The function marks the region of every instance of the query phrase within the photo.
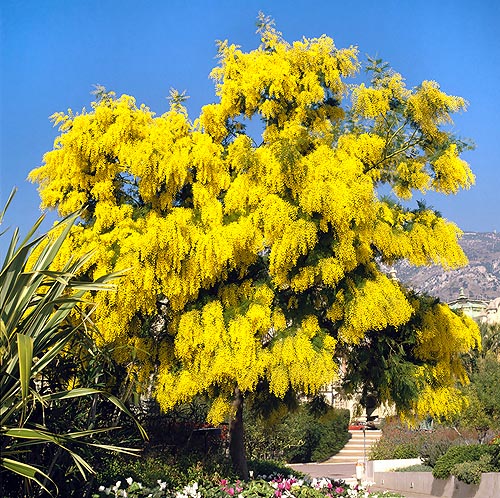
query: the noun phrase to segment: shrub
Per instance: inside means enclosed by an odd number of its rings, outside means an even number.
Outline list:
[[[500,436],[498,436],[491,442],[489,447],[490,449],[491,459],[491,463],[494,472],[500,472]]]
[[[446,438],[442,439],[435,437],[428,437],[423,444],[420,452],[420,456],[425,464],[431,466],[429,467],[434,467],[438,459],[442,457],[451,447],[457,444],[456,439],[455,441]]]
[[[393,470],[396,472],[432,472],[433,468],[429,466],[424,464],[417,464],[406,467]]]
[[[350,435],[347,430],[350,416],[349,410],[341,410],[330,408],[318,419],[320,438],[311,454],[311,461],[324,461],[342,449],[349,439]]]
[[[437,461],[433,469],[433,477],[440,479],[447,479],[453,472],[453,466],[466,462],[478,462],[482,456],[490,452],[489,447],[485,445],[475,444],[470,445],[453,446],[441,457]]]
[[[134,482],[140,482],[146,487],[150,488],[156,486],[158,480],[165,482],[167,489],[174,489],[184,486],[193,481],[208,480],[216,482],[223,476],[230,478],[234,477],[230,463],[227,458],[210,455],[210,458],[202,462],[197,454],[176,456],[165,453],[160,455],[137,458],[130,458],[119,456],[109,459],[97,473],[96,482],[100,484],[119,481],[125,482],[127,478],[132,478]]]
[[[313,404],[303,404],[294,411],[286,413],[280,417],[272,419],[261,417],[249,411],[246,415],[245,442],[249,459],[262,459],[281,460],[293,462],[323,461],[339,451],[343,447],[350,437],[347,429],[349,420],[349,411],[336,409],[317,402]]]
[[[460,480],[468,484],[479,484],[482,472],[489,472],[494,470],[491,464],[491,455],[487,454],[483,454],[478,461],[468,461],[456,464],[451,468],[451,473]]]
[[[302,474],[282,463],[270,460],[250,460],[248,463],[249,470],[252,471],[254,476],[275,476],[279,475],[285,477],[292,477],[290,476],[302,477]]]
[[[382,438],[374,444],[370,449],[369,458],[372,460],[402,459],[416,458],[419,457],[419,446],[414,442],[404,443],[400,443],[396,445],[389,440]]]
[[[370,454],[370,459],[392,459],[413,458],[420,457],[425,464],[431,467],[435,466],[437,460],[447,452],[450,447],[460,444],[466,444],[475,440],[474,435],[469,433],[461,434],[450,428],[439,426],[432,430],[410,429],[395,418],[385,422],[382,428],[382,436],[380,440],[371,447]]]
[[[423,443],[424,432],[412,430],[402,424],[397,420],[391,420],[384,423],[382,430],[382,437],[371,447],[369,457],[373,460],[398,459],[415,458],[419,456],[421,447]]]

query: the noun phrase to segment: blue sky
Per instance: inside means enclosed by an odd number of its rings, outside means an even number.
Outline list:
[[[407,86],[415,86],[425,79],[437,80],[445,92],[463,97],[470,102],[468,112],[456,116],[454,127],[459,136],[472,138],[478,148],[464,155],[476,175],[476,187],[452,197],[433,196],[427,201],[466,231],[491,231],[500,229],[500,127],[497,120],[500,115],[500,36],[496,30],[500,24],[500,4],[497,0],[411,1],[370,0],[346,1],[214,1],[64,0],[1,0],[0,5],[1,38],[0,81],[1,89],[0,194],[2,206],[13,185],[19,190],[6,222],[26,231],[39,215],[37,187],[25,181],[29,171],[41,164],[44,152],[50,150],[57,133],[47,118],[54,112],[89,107],[93,85],[101,84],[119,94],[128,93],[160,115],[167,110],[169,89],[173,87],[190,95],[188,107],[191,118],[196,118],[202,105],[215,101],[214,87],[207,75],[216,63],[216,40],[228,40],[249,51],[259,45],[254,23],[260,10],[274,18],[278,28],[288,41],[325,34],[332,36],[338,48],[357,44],[362,58],[366,54],[383,58],[407,79]]]

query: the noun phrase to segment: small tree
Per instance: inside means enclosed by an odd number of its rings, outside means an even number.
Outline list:
[[[463,405],[455,384],[466,377],[459,355],[478,344],[478,327],[440,303],[421,313],[422,302],[408,296],[402,286],[388,278],[380,264],[406,259],[413,265],[439,264],[452,268],[467,262],[458,242],[459,228],[420,202],[416,208],[407,203],[415,191],[451,194],[474,183],[473,174],[459,155],[467,146],[444,128],[452,113],[466,108],[464,99],[443,93],[436,82],[426,81],[414,89],[406,88],[402,76],[375,61],[369,61],[370,84],[346,84],[359,68],[356,48],[338,49],[328,36],[287,43],[269,20],[260,16],[260,48],[246,53],[226,42],[219,43],[219,65],[212,72],[219,102],[203,107],[200,117],[191,123],[178,93],[173,96],[170,111],[158,117],[131,97],[102,93],[89,112],[54,114],[61,131],[54,149],[45,155],[43,165],[29,174],[38,183],[43,206],[58,209],[61,216],[86,204],[86,212],[68,239],[61,257],[96,250],[96,255],[84,270],[95,277],[117,269],[131,267],[115,295],[99,295],[96,320],[108,343],[129,343],[137,361],[136,375],[146,383],[156,374],[156,397],[165,411],[201,392],[213,399],[209,417],[215,423],[232,416],[231,453],[242,476],[247,474],[242,442],[242,405],[244,398],[262,389],[281,399],[290,391],[310,394],[336,378],[339,360],[364,341],[370,347],[385,341],[384,358],[409,334],[402,329],[415,314],[421,318],[407,348],[418,361],[413,368],[393,368],[384,381],[388,386],[400,381],[400,374],[410,375],[411,397],[398,389],[382,390],[388,400],[398,391],[400,409],[439,414],[460,411]],[[261,136],[246,131],[249,121],[261,123]],[[392,198],[379,194],[382,188],[392,189]]]
[[[477,430],[479,438],[479,442],[484,443],[490,430],[496,431],[500,431],[500,393],[498,388],[500,381],[500,362],[496,356],[491,352],[483,358],[479,359],[476,371],[472,373],[469,385],[465,386],[464,391],[468,397],[469,401],[469,405],[458,420],[460,426]]]

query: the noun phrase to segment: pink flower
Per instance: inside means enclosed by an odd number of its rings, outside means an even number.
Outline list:
[[[336,493],[339,494],[343,493],[344,489],[345,488],[339,487],[338,486],[335,490]]]
[[[222,486],[226,486],[228,482],[227,479],[222,479],[221,478],[220,483]]]
[[[233,487],[230,488],[225,491],[231,496],[234,496],[235,491]]]

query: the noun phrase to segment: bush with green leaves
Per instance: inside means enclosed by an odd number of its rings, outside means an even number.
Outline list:
[[[223,477],[230,478],[235,477],[229,459],[222,455],[209,455],[209,458],[204,458],[198,453],[175,455],[164,452],[139,458],[130,457],[126,455],[116,455],[107,459],[98,469],[95,482],[99,483],[124,482],[130,477],[135,482],[141,482],[145,487],[153,488],[160,479],[170,489],[177,489],[194,481],[201,481],[212,480],[216,482]]]
[[[455,464],[451,470],[451,474],[458,478],[459,480],[469,484],[479,484],[481,479],[481,474],[494,471],[494,469],[491,463],[491,455],[486,453],[481,456],[478,461],[468,461]]]
[[[382,437],[370,447],[369,459],[373,460],[402,459],[412,458],[416,458],[420,456],[420,451],[425,439],[425,435],[422,431],[412,430],[395,418],[394,420],[387,420],[382,427]]]
[[[430,434],[425,440],[420,450],[420,456],[424,464],[434,467],[438,459],[442,457],[451,447],[465,442],[455,436],[455,438],[447,437],[442,432],[440,433]]]
[[[279,475],[285,477],[291,477],[293,476],[301,478],[304,477],[303,474],[295,470],[283,463],[271,460],[248,460],[248,466],[253,475],[258,476],[268,476]]]
[[[427,429],[423,430],[410,428],[395,417],[385,421],[382,427],[382,437],[370,448],[370,459],[374,460],[412,458],[421,458],[423,463],[433,468],[438,459],[447,452],[450,447],[460,444],[467,444],[476,440],[475,433],[468,431],[458,432],[452,428],[438,425],[431,430]]]
[[[490,447],[488,445],[474,444],[468,444],[470,445],[453,446],[441,457],[437,461],[433,469],[433,476],[438,479],[446,479],[452,475],[454,467],[465,462],[479,462],[484,455],[489,455],[491,451]]]
[[[350,437],[348,430],[349,416],[349,411],[336,409],[321,401],[315,400],[314,402],[302,404],[292,411],[284,411],[283,415],[266,418],[248,410],[245,416],[246,423],[245,436],[245,442],[248,454],[251,459],[267,459],[297,463],[298,462],[324,461],[336,453],[343,447]]]
[[[491,441],[490,446],[491,462],[493,466],[495,472],[500,472],[500,436],[497,436],[496,438]]]

